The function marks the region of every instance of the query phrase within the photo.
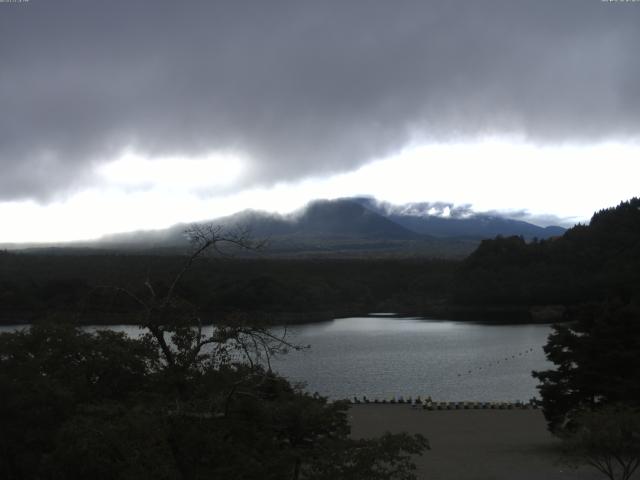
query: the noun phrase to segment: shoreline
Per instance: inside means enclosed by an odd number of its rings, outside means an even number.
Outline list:
[[[562,317],[566,307],[559,305],[527,306],[475,306],[439,304],[417,310],[387,309],[394,313],[387,318],[397,318],[410,317],[433,321],[445,320],[496,325],[540,324],[551,324],[564,321]],[[224,321],[214,321],[214,319],[236,316],[253,319],[259,324],[269,326],[292,326],[327,322],[341,318],[379,316],[373,314],[380,309],[367,309],[357,308],[355,309],[337,309],[322,311],[292,312],[203,312],[202,316],[204,325],[224,324]],[[71,310],[58,312],[39,312],[29,311],[1,312],[0,317],[0,326],[23,325],[51,320],[66,319],[83,326],[138,325],[135,319],[137,312],[119,312],[115,313],[95,312],[81,315],[76,311]]]

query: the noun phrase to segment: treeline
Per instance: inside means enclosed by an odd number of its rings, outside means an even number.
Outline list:
[[[265,317],[264,320],[295,322],[329,318],[333,315],[358,314],[376,311],[413,313],[425,311],[430,305],[443,303],[451,290],[451,284],[458,262],[441,260],[414,259],[247,259],[205,258],[198,261],[181,282],[178,293],[198,307],[207,319],[213,321],[238,312]],[[2,253],[0,257],[0,304],[1,320],[6,323],[37,320],[52,315],[78,315],[82,322],[99,323],[134,321],[138,306],[121,288],[137,295],[146,295],[147,281],[160,293],[168,288],[172,278],[181,268],[185,259],[179,256],[109,255],[43,255]]]
[[[207,321],[219,321],[234,313],[247,314],[268,322],[303,322],[382,311],[451,318],[504,321],[532,321],[530,306],[562,305],[569,306],[614,299],[627,303],[640,298],[640,199],[635,198],[616,207],[596,212],[588,225],[576,225],[561,237],[527,242],[521,237],[500,237],[482,242],[475,252],[462,261],[415,258],[286,259],[280,258],[202,258],[192,267],[180,285],[180,295],[198,307]],[[0,252],[0,322],[35,321],[53,315],[77,315],[82,323],[112,323],[134,322],[139,308],[124,291],[145,296],[149,284],[160,293],[168,288],[172,278],[182,267],[186,257],[178,255],[145,255],[102,253],[86,254],[44,254]]]
[[[480,305],[537,305],[560,304],[570,305],[616,298],[624,302],[639,300],[640,290],[640,198],[634,198],[613,208],[602,210],[594,214],[589,225],[578,225],[570,229],[561,237],[527,243],[520,237],[497,238],[483,241],[476,251],[463,262],[454,279],[452,297],[454,303]]]

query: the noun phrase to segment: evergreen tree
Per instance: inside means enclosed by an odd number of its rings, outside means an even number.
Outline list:
[[[582,411],[618,403],[640,407],[640,308],[634,304],[623,304],[613,301],[602,304],[590,305],[571,310],[567,319],[570,323],[554,326],[554,331],[549,337],[545,350],[548,359],[555,364],[556,369],[532,373],[541,383],[539,387],[545,416],[552,431],[558,432],[565,428],[570,428],[576,415]]]

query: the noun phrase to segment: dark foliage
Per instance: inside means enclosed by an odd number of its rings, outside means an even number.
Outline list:
[[[579,225],[569,230],[561,237],[527,243],[520,237],[497,238],[483,241],[476,251],[464,261],[453,283],[455,302],[466,304],[517,304],[534,305],[557,304],[577,304],[587,302],[602,301],[607,298],[617,298],[627,302],[638,297],[640,290],[640,198],[634,198],[615,207],[594,213],[589,226]]]
[[[623,404],[613,404],[596,409],[580,412],[575,421],[577,426],[563,435],[563,441],[565,457],[570,463],[579,465],[585,463],[596,469],[611,480],[629,480],[640,465],[640,410]]]
[[[157,283],[147,277],[140,292],[121,287],[101,287],[121,294],[135,306],[143,333],[137,340],[112,332],[91,333],[63,324],[35,324],[27,331],[0,334],[0,477],[8,479],[205,479],[218,478],[251,479],[386,479],[409,480],[414,478],[411,456],[422,453],[428,445],[421,435],[387,435],[379,439],[351,440],[346,402],[330,403],[323,397],[302,392],[271,371],[269,357],[288,348],[299,348],[264,327],[239,322],[213,327],[205,333],[197,307],[179,292],[182,280],[206,251],[227,243],[244,248],[254,248],[247,236],[227,235],[223,230],[209,226],[195,226],[189,230],[194,249],[168,281]]]
[[[550,335],[545,351],[549,360],[555,364],[556,369],[533,373],[542,382],[539,387],[545,416],[552,431],[559,432],[566,428],[571,429],[574,419],[580,412],[608,405],[621,403],[640,408],[640,307],[636,304],[623,304],[613,301],[608,303],[585,306],[571,310],[567,318],[571,323],[554,326],[554,332]]]
[[[146,478],[328,479],[413,478],[411,456],[424,450],[427,442],[420,436],[397,435],[371,440],[350,440],[346,413],[349,405],[340,402],[328,403],[324,398],[300,392],[283,379],[261,367],[222,361],[222,356],[206,355],[186,368],[177,369],[162,361],[160,352],[146,339],[134,340],[113,332],[86,333],[68,325],[35,325],[28,331],[0,335],[0,476],[7,479]]]
[[[452,261],[417,259],[390,259],[348,260],[205,258],[195,265],[179,286],[179,293],[199,306],[207,320],[220,319],[222,314],[242,312],[275,320],[298,321],[333,318],[338,315],[376,311],[421,312],[433,304],[442,302],[450,290],[450,282],[457,263]],[[65,312],[88,323],[134,323],[138,307],[130,298],[101,287],[108,285],[121,285],[140,294],[147,278],[154,278],[157,290],[167,289],[173,276],[181,268],[184,256],[104,255],[55,255],[7,254],[0,257],[0,322],[14,323],[19,320],[39,320],[55,313]]]

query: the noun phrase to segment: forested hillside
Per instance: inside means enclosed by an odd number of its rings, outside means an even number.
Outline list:
[[[588,225],[577,225],[560,237],[526,243],[521,237],[501,237],[483,241],[476,251],[464,261],[456,276],[453,295],[454,302],[464,304],[526,304],[530,305],[559,304],[573,304],[598,301],[608,298],[618,298],[625,302],[640,296],[640,198],[634,198],[615,207],[596,212]]]
[[[441,260],[413,259],[232,259],[206,258],[195,264],[181,284],[181,294],[200,308],[208,319],[220,320],[229,314],[241,312],[266,317],[267,322],[284,320],[291,322],[333,318],[333,315],[360,314],[374,311],[419,312],[434,303],[441,304],[447,297],[457,262]],[[124,294],[115,292],[112,287],[122,287],[134,292],[145,291],[148,278],[159,292],[167,288],[171,278],[181,267],[185,258],[178,256],[112,255],[37,255],[5,253],[0,255],[0,321],[6,323],[37,320],[52,315],[78,314],[82,322],[126,322],[135,320],[126,316],[137,311],[137,306]]]

